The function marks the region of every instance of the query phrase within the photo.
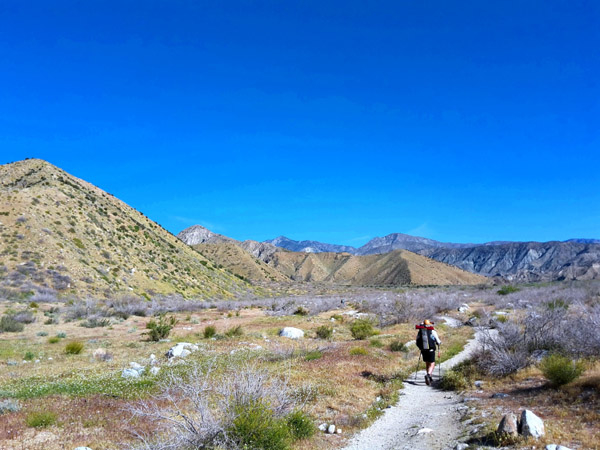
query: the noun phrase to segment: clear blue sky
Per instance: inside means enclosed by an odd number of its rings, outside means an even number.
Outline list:
[[[0,164],[30,157],[42,158],[112,193],[175,233],[197,222],[233,238],[265,240],[282,234],[292,238],[358,245],[373,237],[402,232],[453,242],[481,242],[493,240],[561,240],[573,237],[600,237],[600,2],[594,1],[323,1],[40,1],[4,0],[0,4]]]

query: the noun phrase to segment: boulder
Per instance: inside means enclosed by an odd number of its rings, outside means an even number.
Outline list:
[[[91,448],[87,447],[78,447],[73,450],[92,450]]]
[[[466,325],[471,326],[473,327],[478,326],[479,320],[475,315],[467,320]]]
[[[537,439],[545,435],[545,429],[544,424],[542,419],[529,410],[524,410],[521,415],[520,426],[520,431],[522,435],[526,437],[531,436],[536,439]]]
[[[571,450],[570,448],[560,445],[554,444],[550,444],[545,447],[545,450]]]
[[[291,327],[284,327],[279,333],[280,336],[292,339],[300,339],[304,337],[304,332],[301,330],[297,328]]]
[[[336,429],[335,425],[331,424],[330,424],[327,429],[327,433],[330,434],[334,434],[336,430]]]
[[[467,312],[468,310],[469,309],[462,306],[458,308],[458,312],[463,313]]]
[[[499,434],[504,434],[514,436],[518,435],[518,429],[516,416],[512,412],[503,417],[498,427],[497,432]]]
[[[464,443],[459,443],[455,446],[455,450],[466,450],[469,446],[468,444]]]
[[[323,424],[320,424],[318,428],[319,428],[320,431],[325,432],[327,430],[328,426],[326,423],[321,423]]]
[[[177,344],[173,347],[165,354],[168,359],[175,357],[180,357],[184,358],[188,356],[193,352],[198,350],[199,346],[189,343],[182,342]]]

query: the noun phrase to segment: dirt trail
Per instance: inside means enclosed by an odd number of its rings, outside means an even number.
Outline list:
[[[375,423],[352,438],[344,450],[367,450],[434,449],[454,449],[462,432],[460,407],[462,403],[459,395],[427,386],[424,380],[425,371],[421,370],[417,374],[415,382],[414,372],[405,383],[405,387],[400,392],[400,398],[397,404],[387,410]],[[481,332],[477,331],[474,339],[469,341],[462,352],[441,365],[442,373],[462,361],[469,358],[478,346]],[[456,319],[446,318],[447,323],[451,326],[456,326]],[[439,372],[437,366],[434,375],[434,385],[438,378]]]

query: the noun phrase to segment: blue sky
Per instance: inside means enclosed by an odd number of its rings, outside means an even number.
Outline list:
[[[0,164],[31,157],[42,158],[110,192],[175,233],[196,222],[233,238],[262,240],[279,236],[362,246],[370,238],[401,231],[444,241],[481,242],[496,240],[560,240],[576,237],[600,238],[600,83],[600,3],[593,1],[301,1],[118,1],[4,1],[0,7]]]

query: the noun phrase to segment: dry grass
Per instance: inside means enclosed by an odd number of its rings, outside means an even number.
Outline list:
[[[388,351],[392,340],[411,341],[415,336],[414,324],[399,324],[382,329],[378,339],[385,345],[381,348],[370,347],[368,341],[353,341],[349,328],[352,319],[342,314],[348,310],[333,310],[313,316],[269,316],[264,309],[252,308],[235,311],[208,309],[199,312],[175,314],[179,321],[171,335],[172,342],[148,342],[142,334],[150,318],[132,316],[123,321],[114,320],[112,327],[96,328],[81,327],[79,321],[44,326],[43,311],[54,305],[41,303],[36,313],[36,321],[26,326],[22,333],[7,333],[2,335],[4,345],[0,349],[0,361],[15,360],[17,365],[0,365],[0,392],[21,394],[22,412],[0,415],[0,447],[26,449],[75,447],[82,444],[97,449],[114,448],[116,443],[131,439],[128,429],[142,429],[151,425],[140,422],[128,426],[123,408],[131,401],[125,392],[115,398],[102,395],[103,384],[99,386],[98,391],[57,395],[25,395],[14,386],[33,385],[52,379],[68,384],[80,379],[92,380],[103,374],[112,373],[118,378],[121,370],[134,361],[143,363],[152,352],[159,358],[177,341],[199,342],[203,351],[192,354],[188,359],[201,360],[209,355],[222,358],[225,364],[235,364],[248,359],[254,359],[273,374],[287,377],[306,403],[307,410],[318,422],[334,422],[344,430],[344,435],[326,436],[320,433],[310,440],[299,443],[296,448],[338,448],[350,433],[372,420],[376,396],[390,396],[395,389],[393,384],[377,382],[372,379],[393,378],[397,373],[414,368],[418,351],[413,346],[408,353]],[[40,430],[26,428],[24,416],[40,407],[58,413],[57,425]],[[242,337],[205,340],[202,336],[206,325],[215,325],[218,335],[238,325],[245,331]],[[465,341],[473,331],[469,328],[450,329],[440,326],[440,334],[446,344]],[[298,342],[279,337],[276,331],[285,326],[296,326],[306,331],[306,338]],[[64,355],[64,342],[76,339],[86,344],[82,355]],[[323,325],[333,326],[335,332],[329,342],[314,338],[316,329]],[[114,358],[109,361],[98,361],[91,356],[97,348],[106,348]],[[351,356],[348,349],[362,345],[369,353],[365,356]],[[55,336],[60,331],[68,336],[57,344],[48,344],[48,337]],[[307,362],[305,354],[319,348],[324,356]],[[30,350],[40,362],[22,363],[23,357]],[[15,307],[15,303],[1,303],[0,313]],[[134,394],[146,395],[147,389],[134,387]],[[263,350],[251,350],[252,344],[261,346]],[[37,336],[40,331],[48,332],[48,336]],[[365,377],[364,372],[372,373],[375,377]],[[333,315],[345,318],[331,321]]]

